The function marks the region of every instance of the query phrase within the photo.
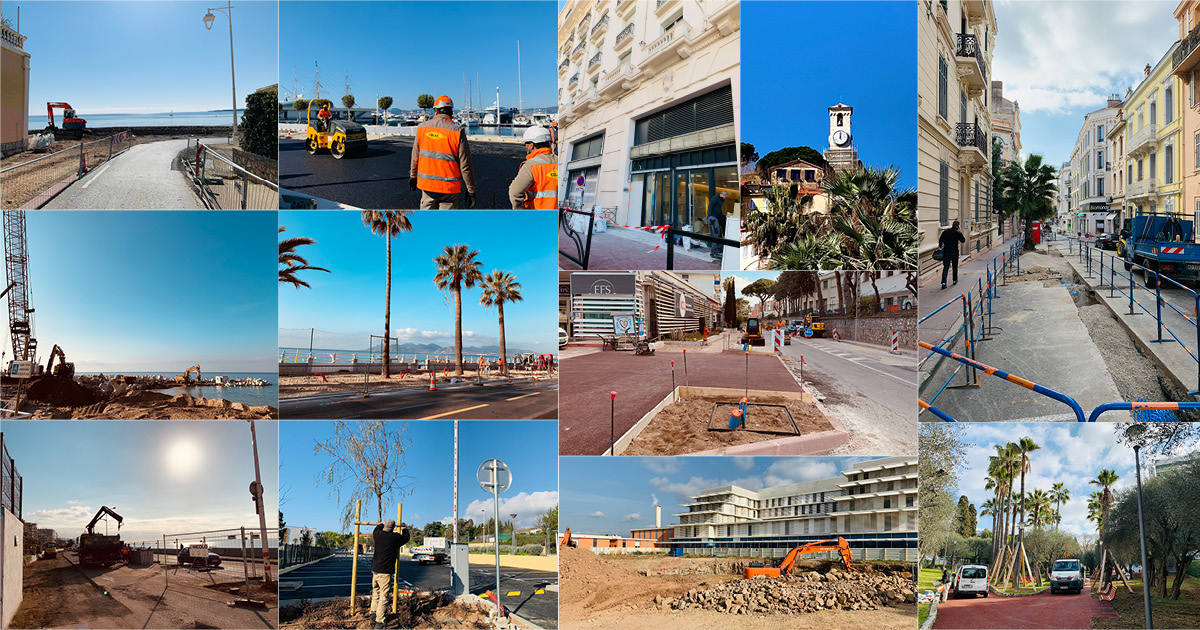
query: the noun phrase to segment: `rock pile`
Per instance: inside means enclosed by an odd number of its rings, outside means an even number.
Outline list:
[[[697,608],[732,614],[790,614],[830,609],[853,610],[869,610],[915,603],[916,594],[911,572],[889,573],[866,571],[845,572],[835,568],[824,574],[814,571],[803,572],[780,578],[759,578],[729,581],[704,589],[693,589],[675,599],[655,597],[655,604],[661,608],[680,609]]]

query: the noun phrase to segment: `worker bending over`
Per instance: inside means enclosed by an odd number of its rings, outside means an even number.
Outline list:
[[[558,209],[558,171],[557,158],[550,149],[551,133],[545,127],[535,126],[526,130],[523,136],[528,157],[521,165],[517,175],[510,186],[509,193],[512,209],[527,209],[554,210]]]
[[[467,136],[463,128],[452,119],[453,103],[449,96],[438,96],[434,104],[435,117],[418,126],[410,163],[409,185],[412,190],[421,189],[420,209],[456,209],[458,205],[458,196],[466,186],[466,208],[475,208],[476,191]]]

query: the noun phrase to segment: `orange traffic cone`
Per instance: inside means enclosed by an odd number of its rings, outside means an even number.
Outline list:
[[[430,391],[437,391],[437,389],[435,381],[434,375],[431,371],[430,376],[429,392]]]

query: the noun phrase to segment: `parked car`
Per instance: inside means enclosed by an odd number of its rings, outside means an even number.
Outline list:
[[[1072,591],[1077,594],[1082,591],[1084,580],[1081,563],[1078,559],[1057,559],[1050,570],[1050,587],[1051,593],[1058,591]]]
[[[559,349],[563,348],[568,343],[569,337],[566,331],[560,326],[558,330],[559,344]]]
[[[1118,241],[1119,240],[1118,236],[1110,233],[1105,233],[1097,236],[1095,240],[1095,247],[1103,250],[1107,249],[1116,250]]]
[[[215,568],[221,566],[221,557],[216,553],[209,551],[206,558],[201,557],[195,558],[191,556],[191,550],[188,548],[179,549],[177,560],[180,565],[185,565],[189,564],[196,568]]]
[[[982,594],[985,598],[989,595],[988,586],[988,570],[987,566],[967,564],[959,568],[952,579],[953,589],[952,593],[954,597],[970,594],[975,595]]]

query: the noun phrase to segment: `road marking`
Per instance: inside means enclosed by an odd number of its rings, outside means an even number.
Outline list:
[[[430,420],[461,413],[477,409],[488,406],[488,404],[483,404],[447,412],[422,418],[419,420]]]
[[[506,593],[506,596],[511,597],[521,596],[521,591],[510,591]]]
[[[532,396],[540,395],[540,392],[535,392],[527,394],[506,399],[506,401],[512,401]]]
[[[859,367],[869,370],[898,381],[907,385],[916,385],[914,381],[905,379],[864,364],[844,357],[839,357],[852,363]],[[834,356],[838,356],[837,354],[824,349],[823,351]]]
[[[89,178],[82,187],[82,189],[86,189],[92,183],[97,179],[109,168],[109,164],[105,164],[101,169],[97,171],[93,177]]]
[[[544,589],[539,589],[534,592],[535,596],[536,595],[544,594]]]

